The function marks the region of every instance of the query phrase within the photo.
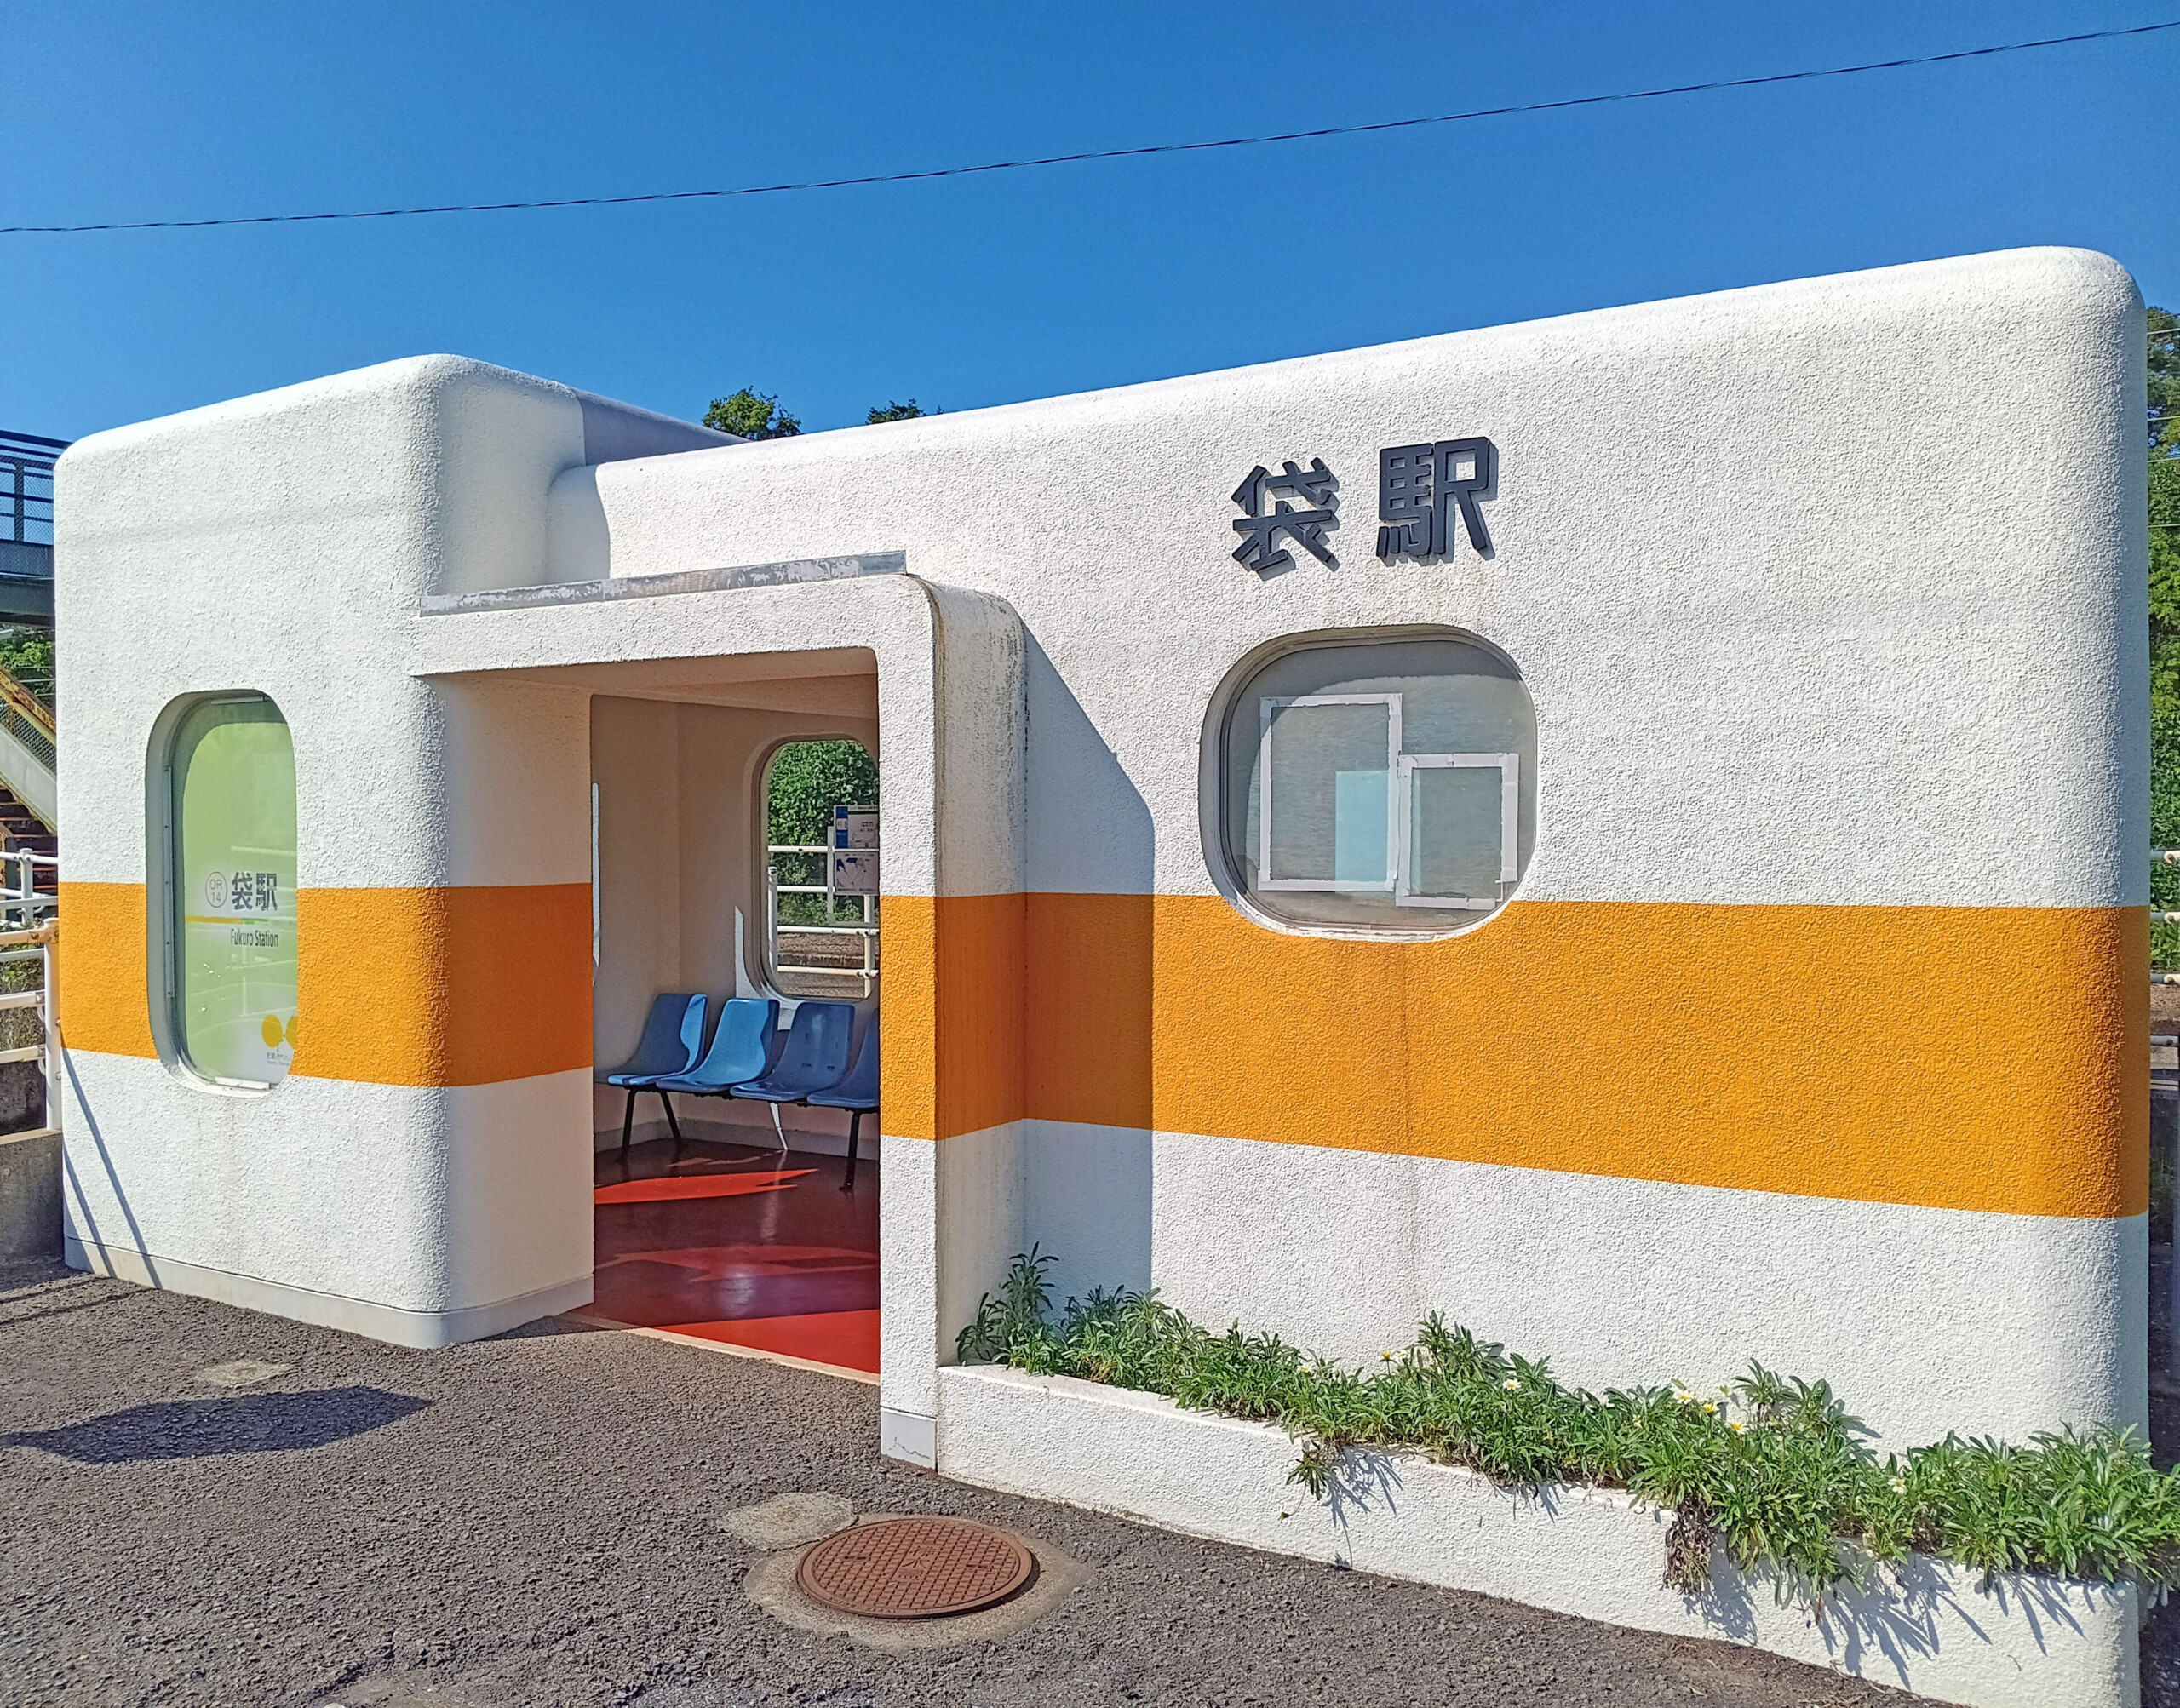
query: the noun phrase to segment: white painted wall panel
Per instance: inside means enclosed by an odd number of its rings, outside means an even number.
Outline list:
[[[2147,1425],[2147,1220],[1999,1215],[1634,1180],[1161,1132],[1154,1137],[1150,1276],[1168,1302],[1214,1328],[1237,1320],[1353,1365],[1406,1346],[1430,1310],[1526,1356],[1548,1357],[1561,1380],[1596,1389],[1680,1381],[1703,1390],[1745,1373],[1751,1358],[1784,1373],[1828,1379],[1849,1406],[1894,1445],[1923,1443],[1952,1430],[2018,1441],[2065,1423]]]

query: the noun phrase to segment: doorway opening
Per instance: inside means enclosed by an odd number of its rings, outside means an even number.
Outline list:
[[[799,662],[835,667],[791,679],[767,673],[778,661],[717,659],[702,685],[684,679],[667,693],[600,693],[591,700],[594,1060],[594,1318],[870,1375],[879,1370],[879,1203],[885,1169],[874,1103],[880,994],[876,673],[869,652]]]

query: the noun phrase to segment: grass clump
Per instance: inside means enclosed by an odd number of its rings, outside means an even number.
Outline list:
[[[1413,1451],[1514,1487],[1567,1482],[1621,1489],[1675,1516],[1667,1537],[1664,1581],[1691,1593],[1707,1586],[1714,1544],[1745,1571],[1773,1573],[1778,1597],[1812,1602],[1914,1551],[1946,1557],[1992,1574],[2014,1571],[2160,1587],[2180,1580],[2180,1472],[2160,1473],[2131,1430],[2039,1433],[2027,1447],[1958,1437],[1879,1458],[1826,1383],[1784,1378],[1753,1363],[1742,1378],[1702,1395],[1678,1384],[1592,1392],[1562,1386],[1544,1361],[1513,1356],[1432,1313],[1411,1344],[1365,1373],[1305,1353],[1271,1335],[1208,1330],[1150,1294],[1098,1289],[1054,1310],[1047,1270],[1056,1260],[1035,1248],[1014,1257],[999,1295],[988,1295],[956,1345],[961,1357],[1157,1393],[1190,1408],[1282,1425],[1300,1447],[1289,1478],[1321,1500],[1333,1492],[1345,1453],[1357,1447]]]

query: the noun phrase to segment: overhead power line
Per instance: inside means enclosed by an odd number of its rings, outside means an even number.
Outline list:
[[[1486,108],[1444,114],[1257,135],[1076,152],[936,169],[757,186],[602,196],[325,212],[87,223],[76,225],[0,226],[0,235],[66,234],[367,220],[450,214],[531,210],[737,198],[914,182],[1044,167],[1179,154],[1379,133],[1475,120],[1780,84],[1956,62],[2091,42],[2141,36],[2180,28],[2180,19],[2160,23],[1855,65]]]

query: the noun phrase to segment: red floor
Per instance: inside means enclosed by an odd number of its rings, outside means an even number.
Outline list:
[[[624,1163],[616,1150],[599,1154],[594,1177],[595,1301],[582,1315],[628,1326],[654,1327],[874,1373],[878,1370],[878,1168],[868,1158],[859,1162],[853,1191],[841,1191],[844,1159],[818,1155],[691,1141],[677,1162],[670,1141],[634,1146]]]

